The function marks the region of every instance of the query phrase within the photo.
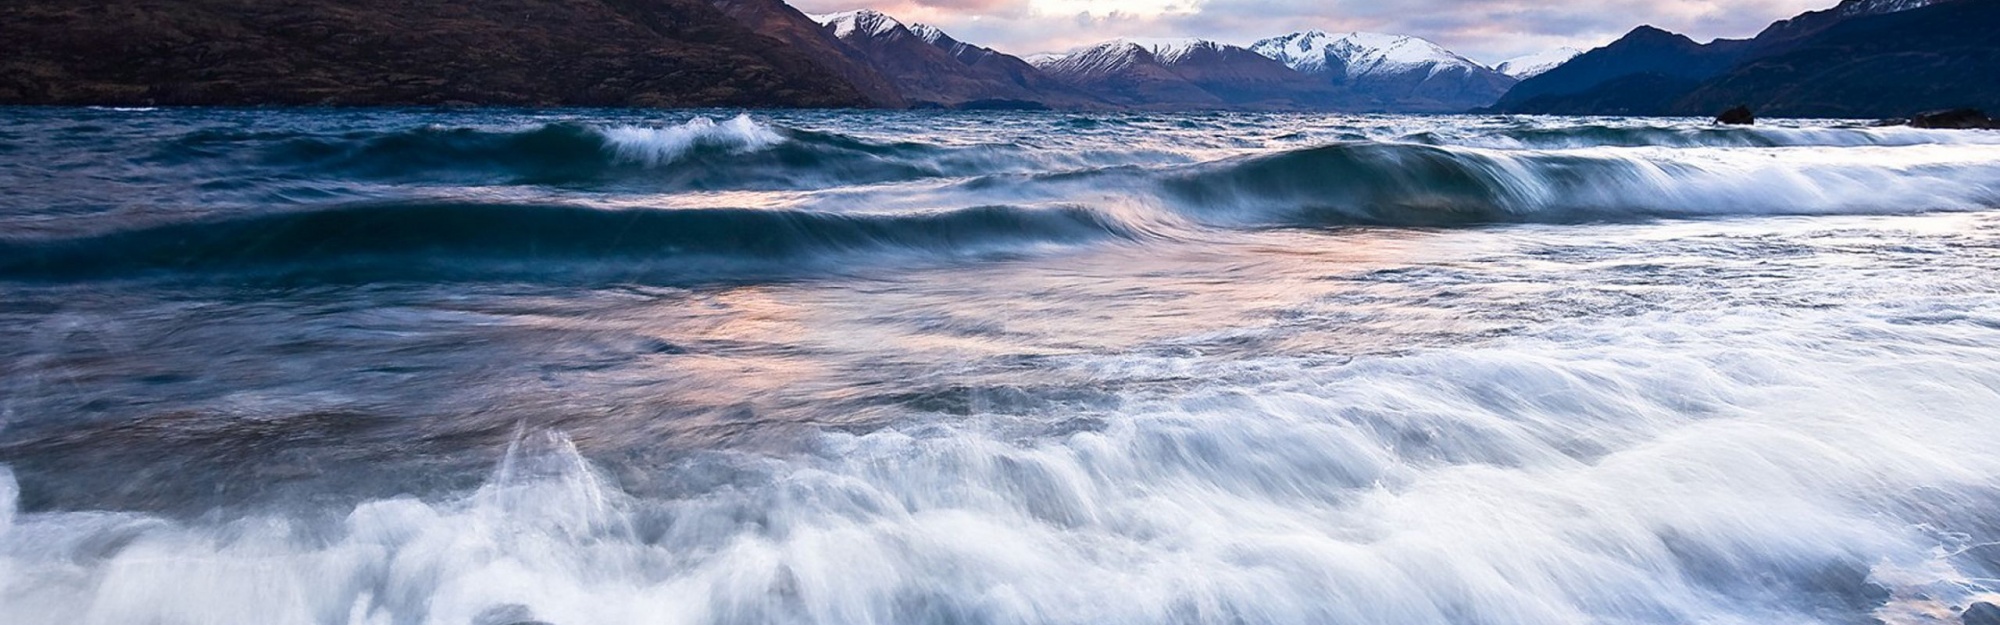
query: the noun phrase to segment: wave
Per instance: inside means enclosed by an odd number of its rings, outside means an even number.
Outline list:
[[[791,128],[739,116],[719,122],[703,116],[672,126],[611,125],[564,121],[506,128],[429,126],[386,131],[320,132],[202,130],[181,137],[150,157],[161,164],[182,165],[250,155],[253,168],[277,168],[289,177],[356,179],[401,184],[543,185],[560,187],[652,191],[682,191],[821,188],[1037,170],[1071,158],[1039,159],[1018,146],[995,144],[947,145],[917,141],[884,141],[833,132]]]
[[[1499,150],[1382,143],[1339,143],[1272,154],[1230,159],[1155,174],[1158,193],[1169,207],[1196,220],[1220,225],[1295,226],[1344,225],[1437,226],[1532,222],[1551,223],[1752,215],[1863,214],[1978,209],[2000,204],[2000,156],[1992,147],[1926,146],[1795,151],[1700,149]]]
[[[1974,133],[1891,126],[1844,126],[1799,128],[1776,126],[1667,125],[1631,125],[1585,124],[1569,126],[1464,130],[1429,130],[1401,136],[1398,141],[1438,146],[1501,149],[1564,149],[1606,147],[1736,148],[1902,146],[1925,145],[2000,145],[2000,133]]]
[[[1114,167],[1057,173],[987,175],[922,188],[904,185],[799,194],[792,209],[696,208],[610,210],[575,204],[426,200],[308,207],[287,211],[180,221],[57,238],[0,238],[0,278],[28,280],[91,279],[156,273],[296,277],[322,280],[545,279],[688,281],[812,274],[842,265],[915,257],[936,259],[1014,253],[1104,241],[1202,237],[1206,229],[1363,226],[1432,227],[1519,223],[1571,223],[1759,215],[1878,214],[2000,207],[2000,147],[1947,145],[1824,149],[1620,148],[1501,150],[1367,142],[1349,142],[1191,165]],[[769,150],[786,143],[730,122],[687,134],[634,133],[616,142],[634,162],[684,162],[707,151]],[[509,136],[508,141],[564,143],[588,131],[556,126]],[[820,143],[855,151],[901,149],[825,135]],[[576,143],[595,155],[613,143]],[[548,155],[546,147],[500,152]]]
[[[256,192],[240,215],[107,229],[59,238],[0,238],[0,278],[35,280],[87,279],[154,273],[307,276],[323,279],[548,278],[703,280],[720,277],[809,274],[828,268],[827,258],[947,257],[1001,253],[1097,241],[1203,237],[1212,229],[1352,226],[1433,227],[1766,215],[1870,214],[2000,207],[2000,135],[1874,128],[1749,130],[1591,126],[1543,131],[1515,127],[1483,134],[1559,144],[1578,138],[1592,147],[1503,148],[1355,140],[1188,164],[1141,140],[1101,154],[986,144],[895,142],[773,125],[740,116],[653,128],[561,122],[502,129],[426,127],[386,132],[198,131],[179,136],[156,160],[222,158],[246,153],[316,176],[381,177],[387,184],[334,189],[272,187],[267,179],[234,171],[226,179]],[[455,199],[391,199],[372,204],[300,205],[380,191],[406,195],[413,181],[448,181],[455,177],[609,190],[593,202],[699,208],[608,210],[564,202],[575,190],[423,190],[420,195]],[[1659,132],[1717,143],[1796,135],[1806,141],[1858,143],[1850,147],[1662,147]],[[736,190],[797,189],[767,193],[682,193],[697,189]],[[492,197],[565,199],[498,204]]]
[[[602,279],[675,282],[809,272],[891,258],[945,258],[1023,253],[1046,247],[1139,235],[1111,218],[1081,207],[983,206],[949,211],[888,215],[749,209],[601,209],[582,206],[419,202],[340,206],[292,212],[169,223],[77,237],[0,240],[0,277],[25,280],[87,279],[165,273],[238,277],[257,275],[324,280],[485,279],[518,277]]]
[[[831,183],[856,184],[944,175],[942,170],[924,162],[928,146],[909,144],[876,144],[839,135],[775,127],[741,116],[719,123],[703,117],[671,127],[602,126],[565,122],[508,130],[430,127],[385,133],[364,133],[339,137],[301,137],[282,143],[269,154],[273,163],[325,173],[397,181],[463,181],[509,184],[583,185],[612,182],[691,190],[755,187],[787,188]]]

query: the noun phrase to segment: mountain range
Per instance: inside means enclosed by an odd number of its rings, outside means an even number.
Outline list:
[[[1522,81],[1490,109],[1496,112],[1591,115],[1708,115],[1741,104],[1767,116],[1816,117],[1895,117],[1930,109],[1959,107],[2000,108],[2000,88],[1991,77],[2000,75],[2000,38],[1993,35],[2000,22],[2000,0],[1845,0],[1836,6],[1774,23],[1753,38],[1698,43],[1684,36],[1644,25],[1608,45],[1584,53],[1558,67]]]
[[[1103,103],[1047,76],[1023,60],[990,49],[958,41],[941,30],[921,24],[907,25],[885,14],[870,9],[812,16],[825,34],[838,41],[890,83],[909,106],[936,108],[1098,108]]]
[[[1238,45],[1203,39],[1117,39],[1062,53],[1017,57],[955,38],[941,29],[866,10],[809,16],[779,0],[300,0],[274,4],[252,0],[12,0],[0,5],[0,104],[219,104],[834,107],[1111,110],[1246,110],[1445,113],[1476,109],[1510,113],[1690,115],[1745,103],[1766,116],[1889,116],[1948,106],[2000,107],[1991,76],[2000,75],[2000,38],[1991,36],[2000,0],[1850,0],[1773,24],[1752,39],[1702,42],[1646,25],[1605,46],[1584,52],[1562,48],[1486,66],[1422,38],[1388,34],[1307,30]]]
[[[1337,97],[1329,103],[1339,110],[1374,112],[1460,112],[1494,102],[1518,81],[1514,78],[1470,60],[1429,41],[1417,37],[1356,32],[1333,35],[1320,31],[1308,31],[1257,41],[1250,49],[1337,88]]]
[[[1155,41],[1119,40],[1102,43],[1062,55],[1045,55],[1034,58],[1034,64],[1049,76],[1075,88],[1090,92],[1110,103],[1133,108],[1180,109],[1252,108],[1270,110],[1318,109],[1333,96],[1332,88],[1245,48],[1196,39]]]

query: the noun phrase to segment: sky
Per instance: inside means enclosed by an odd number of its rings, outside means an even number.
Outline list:
[[[1607,44],[1639,24],[1649,24],[1705,41],[1718,37],[1749,37],[1771,22],[1836,4],[1838,0],[789,0],[794,6],[811,14],[872,7],[906,22],[933,24],[960,39],[1017,55],[1061,51],[1117,37],[1202,37],[1241,45],[1266,37],[1315,28],[1330,32],[1365,31],[1420,36],[1477,61],[1489,63],[1565,46],[1587,49]]]

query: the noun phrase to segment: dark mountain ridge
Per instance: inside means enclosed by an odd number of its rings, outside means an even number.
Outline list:
[[[702,106],[838,107],[874,105],[868,95],[791,45],[752,31],[704,0],[296,0],[285,2],[250,0],[11,0],[0,4],[0,104],[229,105],[422,105],[451,104],[697,107]]]
[[[1799,117],[1903,117],[1933,109],[1968,108],[2000,111],[2000,26],[2000,0],[1955,0],[1912,10],[1846,19],[1787,47],[1783,52],[1757,57],[1695,87],[1675,103],[1674,111],[1690,115],[1742,103],[1768,115]]]
[[[903,101],[915,106],[950,108],[1106,108],[1104,103],[1047,76],[1024,60],[992,50],[959,41],[938,29],[922,25],[906,25],[885,14],[867,9],[817,17],[822,33],[844,45],[874,71],[883,76]]]
[[[1506,112],[1533,112],[1553,114],[1662,114],[1661,99],[1670,102],[1705,79],[1728,69],[1752,50],[1752,40],[1719,40],[1703,45],[1681,35],[1649,26],[1639,26],[1613,43],[1587,52],[1547,72],[1520,82],[1507,92],[1492,108]]]
[[[1496,112],[1587,115],[1708,115],[1736,105],[1747,105],[1761,115],[1787,117],[1894,117],[1929,109],[1993,105],[2000,100],[1992,76],[2000,75],[2000,38],[1992,35],[2000,20],[2000,0],[1845,0],[1841,5],[1774,23],[1751,40],[1718,40],[1705,45],[1648,25],[1513,88],[1491,109]]]
[[[837,39],[817,22],[782,0],[708,0],[715,6],[753,32],[785,42],[853,86],[876,105],[893,108],[907,107],[909,103],[891,81],[871,66],[866,55]]]

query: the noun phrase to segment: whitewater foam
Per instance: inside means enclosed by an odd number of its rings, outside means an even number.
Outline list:
[[[1645,319],[1644,330],[1599,327],[1486,347],[1438,349],[1335,366],[1285,357],[1229,363],[1113,356],[1068,359],[1102,378],[1175,367],[1217,382],[1168,398],[1137,398],[1088,427],[1049,437],[999,415],[907,425],[864,434],[826,433],[808,455],[702,454],[674,468],[689,490],[668,500],[627,496],[556,433],[519,438],[486,487],[454,500],[385,499],[360,505],[328,526],[282,515],[187,523],[100,513],[35,513],[16,518],[0,554],[0,616],[9,622],[480,623],[483,614],[528,614],[550,623],[831,623],[978,622],[1105,623],[1369,623],[1838,622],[1875,614],[1893,594],[1920,587],[1927,600],[1962,604],[1980,571],[1935,549],[1955,528],[1923,511],[1927,496],[2000,501],[1986,479],[2000,469],[1982,434],[1993,429],[2000,369],[1951,329],[1830,313],[1813,316],[1812,348],[1771,331],[1798,326],[1782,316],[1696,314]],[[1905,340],[1894,347],[1850,338],[1858,331],[1892,332]]]
[[[753,119],[746,114],[718,123],[707,117],[697,117],[679,126],[663,128],[620,126],[601,129],[612,150],[621,157],[650,166],[659,166],[673,163],[692,151],[701,148],[720,149],[739,154],[761,150],[785,142],[786,138],[774,128]]]
[[[1511,150],[1358,143],[1326,146],[1194,166],[1160,177],[1165,201],[1177,211],[1208,222],[1274,225],[1440,225],[1521,222],[1562,222],[1759,215],[1876,214],[1982,209],[2000,202],[2000,148],[1929,145],[1883,148],[1733,150],[1717,148],[1592,148],[1561,150]]]

